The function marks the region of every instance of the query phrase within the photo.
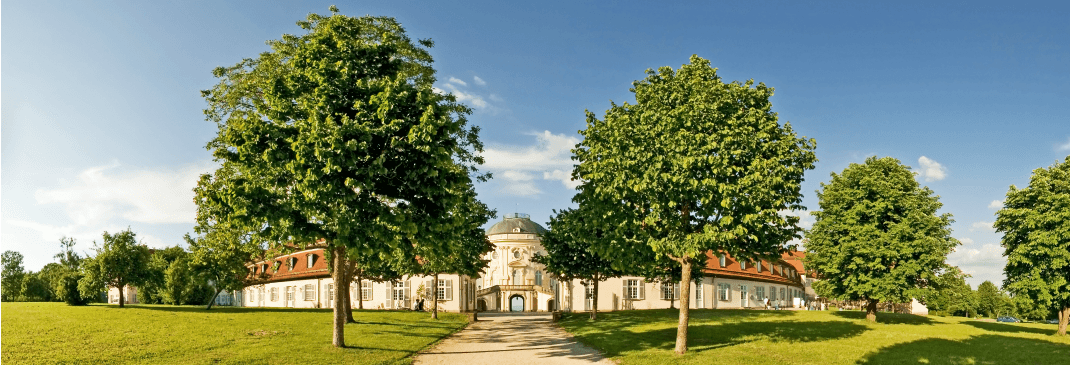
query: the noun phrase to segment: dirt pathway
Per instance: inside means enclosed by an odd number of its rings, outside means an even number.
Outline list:
[[[595,350],[577,342],[566,332],[552,325],[550,315],[545,313],[480,313],[480,320],[415,357],[415,364],[462,364],[466,365],[489,364],[613,364]]]

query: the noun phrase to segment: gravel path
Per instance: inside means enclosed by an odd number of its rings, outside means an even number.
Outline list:
[[[415,364],[462,364],[466,365],[485,364],[614,364],[597,351],[577,342],[565,331],[551,324],[551,316],[547,313],[480,313],[479,321],[472,323],[466,328],[445,339],[436,346],[415,356]]]

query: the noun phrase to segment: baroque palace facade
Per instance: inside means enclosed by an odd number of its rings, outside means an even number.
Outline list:
[[[494,250],[486,255],[488,266],[479,277],[445,274],[439,275],[438,296],[440,310],[461,312],[470,311],[585,311],[593,308],[593,286],[579,280],[561,281],[544,271],[543,265],[531,261],[535,254],[546,254],[539,237],[547,230],[523,214],[510,214],[486,231],[487,238],[494,244]],[[332,281],[321,249],[309,249],[262,262],[251,268],[255,274],[265,274],[268,278],[264,283],[247,287],[229,298],[227,304],[254,307],[330,308],[337,293],[350,294],[353,308],[358,308],[358,301],[363,301],[364,309],[394,309],[413,308],[422,288],[430,306],[431,278],[426,276],[407,276],[396,282],[362,281],[340,291]],[[794,250],[773,261],[739,261],[728,255],[710,255],[702,280],[691,283],[691,308],[739,308],[800,307],[816,298],[802,264],[803,253]],[[679,283],[648,282],[639,276],[607,279],[599,284],[598,310],[653,309],[678,306]]]

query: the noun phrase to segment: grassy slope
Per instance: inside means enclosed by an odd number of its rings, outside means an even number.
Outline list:
[[[1010,324],[969,321],[959,318],[927,317],[885,313],[878,314],[878,324],[867,323],[862,312],[708,310],[692,310],[689,331],[689,353],[681,357],[673,355],[678,312],[673,309],[600,313],[597,321],[591,323],[583,312],[567,315],[559,324],[579,340],[599,350],[623,364],[856,364],[1070,364],[1070,337],[1053,337],[1057,326],[1042,324]]]
[[[0,341],[3,363],[150,363],[154,364],[213,363],[353,363],[367,364],[411,362],[411,355],[467,325],[466,317],[458,314],[440,314],[440,321],[429,320],[430,314],[398,311],[358,311],[353,315],[360,324],[346,325],[346,350],[331,347],[331,313],[328,309],[305,310],[284,309],[216,308],[206,312],[202,307],[187,307],[136,305],[121,309],[111,305],[93,305],[85,307],[71,307],[58,303],[2,303],[2,321],[5,326]]]

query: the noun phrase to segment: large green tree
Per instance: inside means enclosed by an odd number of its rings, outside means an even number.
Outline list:
[[[1007,193],[1003,208],[998,211],[994,226],[998,232],[1003,232],[1002,244],[1007,258],[1004,287],[1013,294],[1030,298],[1040,304],[1058,311],[1059,324],[1058,333],[1065,336],[1070,314],[1070,155],[1062,163],[1058,162],[1051,166],[1034,170],[1028,186],[1020,190],[1012,185]]]
[[[203,236],[194,239],[188,234],[184,236],[190,251],[189,260],[189,267],[194,274],[205,279],[212,288],[212,292],[206,303],[206,310],[210,310],[214,304],[219,294],[223,291],[238,291],[243,289],[247,286],[261,282],[260,276],[250,275],[249,267],[255,264],[259,257],[257,253],[262,253],[260,245],[249,241],[249,237],[238,232],[225,230],[220,226],[218,230],[202,231]]]
[[[482,227],[488,220],[495,216],[495,212],[476,199],[473,186],[466,190],[468,197],[467,201],[454,207],[448,214],[455,220],[449,223],[456,229],[447,235],[439,237],[434,244],[415,243],[415,254],[418,258],[415,273],[431,276],[430,288],[432,319],[438,319],[439,275],[445,273],[456,274],[460,277],[476,277],[486,268],[488,261],[483,259],[484,255],[493,250],[494,246],[487,238]]]
[[[554,214],[548,224],[550,228],[541,238],[541,243],[546,251],[546,255],[535,254],[533,261],[544,265],[547,272],[567,282],[579,279],[592,286],[592,298],[593,304],[590,314],[591,321],[597,319],[599,290],[599,284],[609,278],[621,276],[622,272],[614,267],[613,262],[596,253],[594,249],[604,237],[605,228],[601,226],[602,222],[586,215],[589,211],[578,209],[567,209]],[[588,295],[585,289],[584,296]],[[556,301],[561,302],[560,297]]]
[[[330,255],[333,281],[342,285],[349,282],[347,251],[386,252],[414,258],[414,243],[432,245],[458,228],[449,213],[456,205],[464,203],[473,178],[484,179],[475,167],[482,162],[477,128],[467,126],[469,108],[456,102],[455,96],[437,93],[431,84],[435,81],[429,40],[411,41],[395,18],[366,16],[357,18],[340,15],[333,6],[331,15],[312,14],[298,24],[306,33],[268,42],[270,50],[232,66],[215,69],[218,85],[202,93],[208,102],[206,116],[218,125],[218,134],[207,146],[222,165],[216,173],[202,178],[201,184],[214,187],[196,198],[203,224],[220,225],[253,235],[253,240],[274,249],[322,244]],[[333,345],[344,347],[345,296],[337,295],[334,304]]]
[[[652,250],[657,256],[666,256],[682,267],[680,308],[675,352],[686,353],[689,298],[692,266],[710,250],[727,252],[743,258],[780,253],[788,240],[799,236],[798,217],[781,215],[781,211],[802,209],[800,188],[804,172],[815,167],[815,141],[798,137],[788,123],[780,123],[770,101],[774,89],[752,81],[724,83],[707,60],[692,55],[689,63],[676,70],[666,66],[655,71],[647,69],[647,78],[633,83],[636,104],[612,105],[602,120],[587,111],[587,127],[580,133],[585,137],[573,151],[578,164],[573,173],[574,180],[583,182],[577,198],[580,205],[588,204],[603,217],[619,214],[624,218],[605,218],[611,222],[624,222],[622,238],[603,242],[621,248],[611,260],[624,262],[630,254]]]
[[[961,311],[967,316],[971,313],[976,312],[976,304],[974,298],[974,292],[965,280],[969,276],[956,267],[950,266],[939,274],[930,286],[919,295],[918,300],[925,304],[931,312],[953,315]]]
[[[13,301],[18,300],[22,293],[23,284],[26,274],[23,265],[24,256],[17,251],[3,251],[2,258],[2,278],[0,278],[0,287],[2,287],[2,301]]]
[[[112,288],[117,288],[119,292],[119,308],[125,307],[125,295],[124,286],[139,286],[149,278],[151,273],[149,265],[150,253],[147,247],[137,243],[136,234],[129,229],[114,234],[103,232],[103,245],[98,245],[94,242],[95,256],[85,259],[82,264],[82,271],[83,277],[79,282],[79,289],[82,295],[87,297],[97,295],[101,289]]]
[[[81,268],[83,257],[75,251],[74,247],[77,243],[75,239],[71,237],[62,237],[60,240],[61,252],[54,256],[59,262],[55,267],[51,268],[47,266],[41,270],[49,269],[48,275],[56,297],[69,305],[84,305],[91,297],[83,297],[78,288],[78,282],[82,279]]]
[[[978,286],[976,293],[978,306],[977,311],[981,314],[990,317],[998,317],[1007,314],[1012,311],[1013,305],[1011,299],[992,282],[987,280]]]
[[[942,204],[930,188],[920,186],[910,168],[894,158],[869,157],[862,165],[853,163],[840,174],[832,173],[831,183],[822,183],[818,196],[821,210],[813,212],[816,222],[808,233],[806,267],[821,274],[823,279],[813,285],[819,296],[866,302],[867,320],[876,321],[877,304],[882,301],[905,302],[920,296],[936,281],[939,274],[949,268],[945,258],[960,243],[950,235],[951,213],[937,214]]]

